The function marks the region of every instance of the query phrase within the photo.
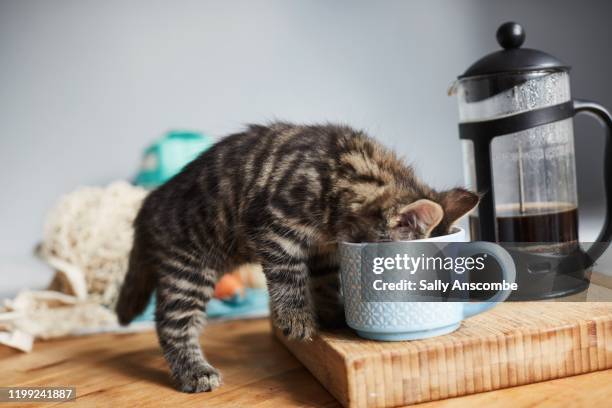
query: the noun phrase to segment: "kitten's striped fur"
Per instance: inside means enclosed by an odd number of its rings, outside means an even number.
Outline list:
[[[282,123],[266,126],[251,126],[244,132],[226,137],[188,165],[183,171],[148,196],[135,222],[135,236],[128,272],[117,307],[120,323],[126,324],[144,309],[153,290],[157,290],[156,324],[159,340],[178,387],[185,392],[209,391],[220,384],[220,374],[206,361],[199,344],[199,333],[205,322],[204,310],[219,276],[243,263],[261,263],[267,280],[273,323],[291,338],[310,339],[318,325],[344,321],[339,292],[335,243],[340,240],[373,241],[384,239],[411,239],[446,233],[451,224],[474,207],[479,199],[475,195],[460,188],[440,193],[418,181],[412,170],[388,150],[363,133],[344,126],[299,126]]]

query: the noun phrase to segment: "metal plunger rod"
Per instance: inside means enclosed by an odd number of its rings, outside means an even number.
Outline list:
[[[524,180],[523,166],[522,153],[522,148],[520,144],[518,146],[518,172],[519,180],[518,178],[519,184],[519,210],[520,214],[525,214],[526,209],[525,208]]]

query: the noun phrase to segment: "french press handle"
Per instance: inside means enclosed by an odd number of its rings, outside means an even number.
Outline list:
[[[606,126],[606,136],[604,152],[604,185],[606,200],[606,208],[603,226],[595,242],[586,251],[588,258],[589,267],[603,254],[609,245],[612,237],[612,224],[611,220],[612,210],[612,131],[612,115],[602,106],[594,102],[583,100],[573,100],[574,114],[586,113],[596,117]]]

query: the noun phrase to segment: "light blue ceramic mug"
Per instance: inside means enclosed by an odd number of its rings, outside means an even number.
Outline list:
[[[452,301],[424,301],[418,290],[411,293],[406,292],[402,293],[402,301],[380,301],[380,297],[365,287],[366,283],[363,277],[372,272],[374,255],[380,259],[408,256],[416,258],[424,256],[423,252],[445,243],[463,242],[465,244],[455,244],[454,255],[464,257],[479,254],[492,257],[501,269],[503,282],[514,284],[516,279],[515,265],[510,255],[498,245],[487,242],[466,242],[466,232],[460,228],[455,228],[451,234],[422,240],[372,243],[353,243],[343,242],[339,244],[340,263],[342,286],[347,324],[362,337],[370,339],[388,341],[411,340],[419,339],[447,334],[459,328],[462,320],[490,309],[507,298],[512,293],[511,289],[498,290],[489,300],[482,302]],[[464,281],[469,280],[469,272],[455,274]]]

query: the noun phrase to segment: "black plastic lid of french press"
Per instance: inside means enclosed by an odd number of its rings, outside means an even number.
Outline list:
[[[542,51],[521,47],[525,39],[525,32],[520,24],[513,22],[506,22],[499,27],[496,34],[497,41],[503,49],[489,54],[480,59],[473,64],[458,78],[463,79],[471,77],[509,73],[526,73],[534,71],[549,70],[568,71],[570,67],[555,57]]]

